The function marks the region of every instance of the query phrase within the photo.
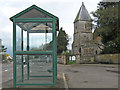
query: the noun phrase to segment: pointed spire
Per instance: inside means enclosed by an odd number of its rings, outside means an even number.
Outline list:
[[[82,5],[84,5],[84,2],[82,2]]]
[[[75,22],[79,20],[82,21],[90,21],[91,19],[91,18],[83,2],[82,1],[82,6],[81,6],[79,11],[74,21]]]

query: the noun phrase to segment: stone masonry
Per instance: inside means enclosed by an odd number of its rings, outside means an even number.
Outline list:
[[[80,60],[79,60],[80,62],[79,63],[83,62],[87,62],[85,63],[89,62],[89,61],[94,59],[94,55],[98,53],[96,52],[100,52],[98,51],[97,50],[97,43],[96,45],[93,39],[92,26],[92,21],[90,16],[86,8],[85,7],[84,3],[82,1],[82,6],[81,6],[79,11],[75,19],[74,24],[74,32],[73,39],[72,50],[72,54],[77,55],[79,54],[80,56]]]

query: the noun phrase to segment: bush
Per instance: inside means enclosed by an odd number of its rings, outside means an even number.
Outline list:
[[[75,64],[76,63],[76,59],[75,61],[71,61],[67,63],[69,64]]]

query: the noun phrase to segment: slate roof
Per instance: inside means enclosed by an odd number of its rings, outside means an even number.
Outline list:
[[[83,2],[82,1],[82,6],[81,6],[79,11],[74,21],[75,22],[79,20],[82,21],[90,21],[91,19],[91,18]]]

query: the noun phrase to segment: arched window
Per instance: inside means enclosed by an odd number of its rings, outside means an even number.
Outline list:
[[[87,29],[87,25],[85,23],[84,27],[85,31]]]
[[[79,53],[81,53],[81,48],[79,48]]]
[[[77,26],[74,28],[77,29]]]
[[[98,54],[97,49],[95,53],[97,54],[97,52]]]
[[[88,49],[86,49],[86,55],[88,55]]]

